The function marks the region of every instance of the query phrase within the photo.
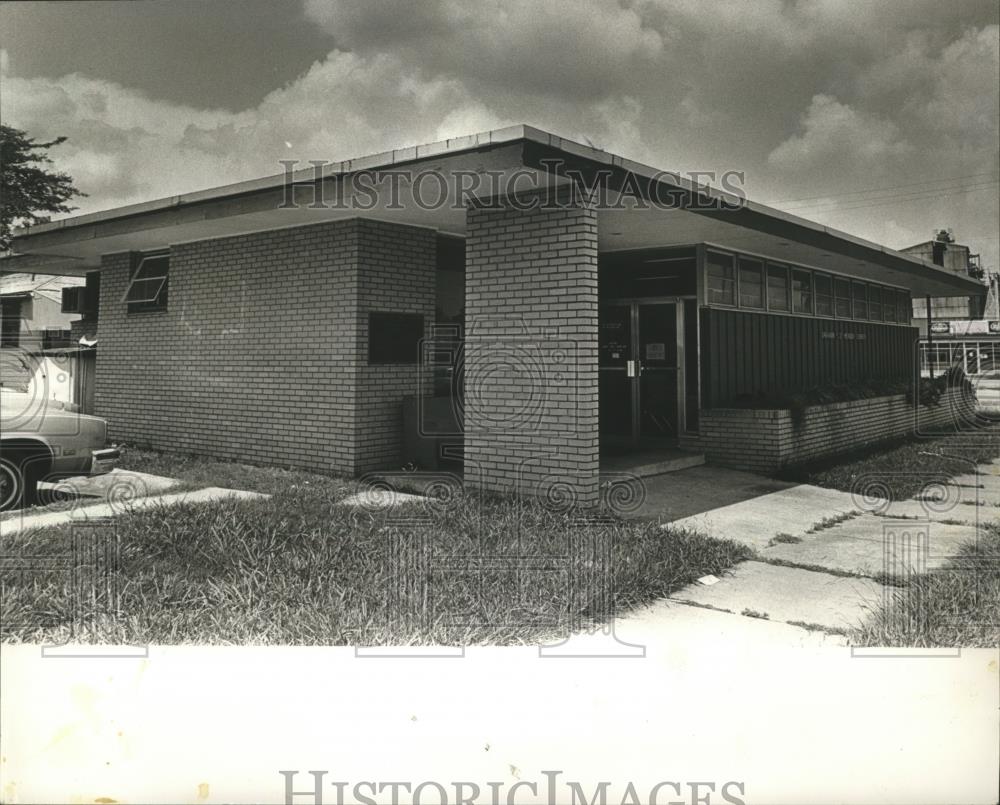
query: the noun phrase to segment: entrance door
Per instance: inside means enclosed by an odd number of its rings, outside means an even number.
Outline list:
[[[619,302],[603,306],[600,315],[599,366],[600,375],[599,410],[602,445],[662,445],[675,443],[684,426],[683,368],[679,358],[679,346],[683,341],[683,308],[677,302]]]
[[[680,387],[678,354],[679,332],[679,305],[670,304],[638,304],[638,354],[637,379],[639,387],[638,403],[639,435],[644,441],[674,442],[681,432],[679,391]]]
[[[612,304],[601,307],[599,317],[599,425],[602,444],[631,444],[636,439],[634,416],[634,384],[632,379],[635,374],[634,360],[635,348],[633,341],[633,306],[629,304]]]

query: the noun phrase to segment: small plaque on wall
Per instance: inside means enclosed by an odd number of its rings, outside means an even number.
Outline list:
[[[422,314],[386,312],[371,312],[369,316],[369,341],[368,364],[415,364],[419,362],[420,343],[424,333],[424,318]]]

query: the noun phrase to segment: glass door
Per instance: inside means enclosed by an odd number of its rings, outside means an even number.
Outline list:
[[[674,442],[681,433],[680,413],[682,408],[679,394],[681,387],[678,347],[680,338],[678,305],[671,303],[638,304],[638,332],[639,436],[646,442]]]
[[[607,446],[626,445],[635,442],[634,415],[634,383],[635,369],[633,335],[633,305],[625,303],[602,306],[599,315],[599,421],[601,444]]]
[[[602,447],[669,444],[675,443],[684,426],[684,374],[682,362],[683,310],[677,302],[622,302],[601,306],[599,324],[599,421]]]

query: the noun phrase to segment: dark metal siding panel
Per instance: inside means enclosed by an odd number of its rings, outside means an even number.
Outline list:
[[[724,405],[739,396],[804,391],[819,386],[877,380],[890,382],[911,380],[913,373],[913,346],[917,337],[917,329],[876,323],[775,315],[703,307],[701,311],[702,341],[702,393],[704,407]],[[823,333],[832,333],[835,337],[823,337]]]
[[[708,407],[711,401],[716,398],[717,382],[716,374],[718,361],[713,358],[716,351],[717,339],[709,309],[703,308],[699,311],[700,327],[700,356],[702,392],[702,406]]]

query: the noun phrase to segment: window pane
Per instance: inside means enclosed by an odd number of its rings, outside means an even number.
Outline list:
[[[694,257],[676,256],[676,252],[668,252],[643,259],[640,264],[636,264],[633,257],[625,272],[627,288],[625,296],[668,296],[696,294],[696,261]]]
[[[168,272],[169,258],[165,255],[152,257],[143,257],[140,262],[134,275],[135,279],[147,279],[157,277],[166,277]]]
[[[155,255],[143,255],[135,265],[124,299],[127,304],[127,313],[167,310],[169,263],[169,254],[157,254]]]
[[[732,256],[709,252],[707,256],[708,268],[708,302],[717,304],[735,305],[735,277]]]
[[[883,303],[883,319],[887,322],[897,322],[896,309],[896,302],[895,298],[896,292],[892,289],[882,287],[881,292]]]
[[[897,294],[897,319],[899,323],[907,324],[911,324],[912,312],[912,304],[910,298],[909,292],[900,290]]]
[[[852,318],[851,290],[850,281],[842,278],[834,278],[835,304],[835,313],[838,318]]]
[[[800,313],[813,313],[812,276],[810,272],[798,270],[792,270],[792,290],[793,312]]]
[[[853,296],[854,300],[853,309],[853,318],[864,320],[868,319],[867,296],[867,286],[863,283],[855,282],[853,285]]]
[[[816,273],[814,277],[816,304],[816,314],[823,316],[834,316],[834,311],[832,279],[829,275]]]
[[[148,279],[134,279],[131,283],[127,292],[126,301],[130,303],[135,303],[152,302],[156,301],[166,281],[165,277],[157,277]]]
[[[763,265],[761,261],[740,257],[738,261],[739,269],[739,289],[740,307],[763,309],[764,305]]]
[[[767,289],[769,310],[786,311],[790,310],[789,298],[788,269],[784,266],[768,264],[768,273]]]
[[[882,304],[882,300],[881,289],[876,286],[869,286],[869,303],[868,308],[869,316],[869,320],[874,321],[883,321]]]

